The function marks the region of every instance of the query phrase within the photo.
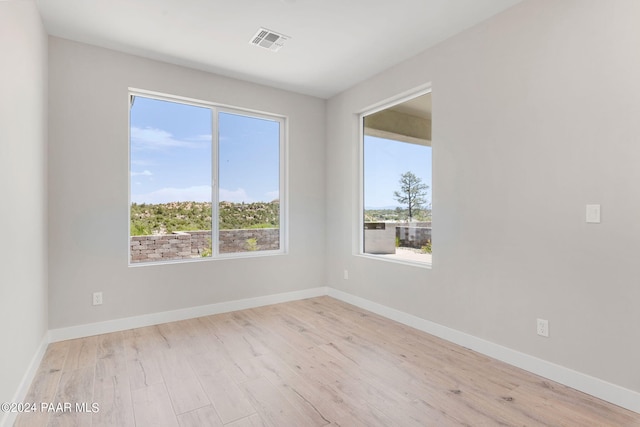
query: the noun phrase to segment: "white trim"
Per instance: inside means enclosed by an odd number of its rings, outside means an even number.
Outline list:
[[[357,164],[355,170],[356,175],[354,182],[358,185],[354,194],[357,195],[357,220],[355,224],[357,232],[357,244],[352,243],[353,255],[357,255],[364,254],[364,195],[365,191],[364,166],[364,120],[365,114],[361,113],[356,116],[358,121],[358,132],[356,150],[356,158]]]
[[[13,398],[11,403],[26,402],[26,396],[38,370],[50,341],[48,331],[43,336],[41,341],[32,358]],[[16,412],[6,412],[0,418],[0,426],[11,426],[15,423],[18,413]]]
[[[168,311],[106,321],[50,330],[49,332],[50,342],[54,342],[125,330],[176,321],[229,312],[309,298],[327,295],[328,291],[326,287],[319,287],[302,290],[224,302],[176,310]]]
[[[488,341],[351,294],[329,287],[317,287],[308,289],[189,308],[70,327],[51,330],[44,336],[15,394],[13,402],[23,402],[45,353],[48,343],[147,326],[168,322],[228,312],[327,295],[340,300],[433,335],[562,384],[635,412],[640,413],[640,393],[541,359],[522,353]],[[0,420],[0,426],[9,426],[13,424],[16,414],[6,413]]]
[[[279,229],[280,233],[279,237],[280,247],[280,251],[285,254],[289,254],[289,183],[289,121],[288,117],[282,117],[279,135],[280,139],[280,147],[279,159],[280,163],[279,208]]]
[[[401,264],[409,266],[423,268],[431,270],[432,268],[432,262],[420,261],[415,261],[407,259],[395,258],[388,257],[383,255],[375,254],[364,253],[355,255],[366,259],[372,259],[378,261],[389,262],[397,264]]]
[[[132,166],[131,163],[131,112],[136,95],[129,90],[128,95],[127,124],[127,164],[128,168],[127,173],[128,182],[127,187],[128,196],[127,217],[127,263],[130,267],[132,265],[131,260],[131,181]]]
[[[146,90],[137,88],[129,87],[128,89],[130,94],[137,96],[155,99],[165,101],[184,104],[197,106],[212,109],[222,108],[236,111],[246,115],[255,115],[268,117],[273,119],[273,117],[284,118],[287,116],[270,112],[215,102],[207,100],[188,97],[160,92]]]
[[[358,136],[357,153],[358,163],[357,167],[358,171],[358,175],[356,180],[358,187],[358,212],[357,216],[358,220],[356,226],[358,230],[358,244],[354,246],[354,255],[367,255],[364,251],[364,194],[365,190],[364,173],[364,140],[365,134],[364,121],[365,117],[376,113],[424,95],[432,93],[432,87],[431,83],[426,83],[419,86],[378,102],[357,113],[358,123]],[[388,260],[392,262],[397,262],[397,260]],[[428,264],[430,268],[432,264]]]
[[[640,414],[640,393],[538,358],[436,323],[421,318],[333,288],[328,287],[328,296],[332,297],[417,329],[472,350],[580,391]]]
[[[211,245],[211,256],[206,260],[219,259],[220,240],[219,225],[220,219],[219,186],[220,178],[219,172],[220,168],[219,156],[220,142],[219,110],[215,108],[211,108],[211,133],[212,137],[211,158],[211,177],[212,181],[210,198],[212,203],[211,214],[211,233],[210,237]]]
[[[370,115],[414,98],[428,93],[432,93],[432,83],[428,82],[417,86],[390,97],[388,97],[369,106],[359,111],[360,116]]]

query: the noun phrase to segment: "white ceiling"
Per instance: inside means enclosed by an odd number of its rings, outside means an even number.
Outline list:
[[[328,98],[517,3],[522,0],[218,0],[35,0],[49,34],[164,61],[311,95]],[[260,26],[292,37],[278,53],[248,44]]]

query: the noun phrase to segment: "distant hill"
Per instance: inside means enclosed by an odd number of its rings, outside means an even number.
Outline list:
[[[270,202],[242,203],[220,202],[220,229],[273,228],[279,228],[279,210],[280,204],[278,200]]]
[[[390,205],[386,206],[365,206],[365,211],[372,210],[394,210],[398,208],[398,206],[393,205]]]
[[[397,208],[365,208],[364,217],[365,222],[398,222],[407,220],[407,210],[395,207]],[[414,215],[414,220],[419,221],[431,221],[431,209],[426,209],[418,212]]]
[[[163,234],[178,231],[211,230],[212,212],[211,203],[199,202],[172,202],[161,204],[140,204],[132,203],[131,208],[131,235],[144,235]],[[273,228],[279,228],[279,201],[275,200],[271,202],[239,203],[221,202],[219,207],[220,223],[220,229]]]

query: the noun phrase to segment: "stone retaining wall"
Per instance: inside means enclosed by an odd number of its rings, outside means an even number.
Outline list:
[[[211,231],[204,231],[175,232],[171,234],[140,236],[134,236],[130,237],[131,257],[131,263],[198,258],[204,253],[211,252]],[[236,230],[220,230],[220,253],[232,253],[252,251],[275,250],[279,249],[279,229],[240,229]]]
[[[220,249],[220,253],[231,253],[253,251],[276,250],[280,249],[279,240],[280,233],[278,229],[268,229],[253,229],[219,230]],[[255,242],[250,240],[255,238]]]
[[[396,237],[399,241],[399,247],[421,248],[431,241],[431,227],[415,226],[404,226],[396,225]]]
[[[431,242],[431,222],[414,222],[410,223],[380,222],[369,222],[364,224],[364,252],[376,254],[390,254],[395,253],[396,246],[420,249]]]

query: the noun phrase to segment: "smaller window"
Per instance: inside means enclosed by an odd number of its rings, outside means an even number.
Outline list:
[[[408,100],[362,116],[362,151],[363,155],[362,198],[363,204],[361,253],[391,260],[431,264],[432,237],[432,174],[431,123],[431,93],[427,93]]]

